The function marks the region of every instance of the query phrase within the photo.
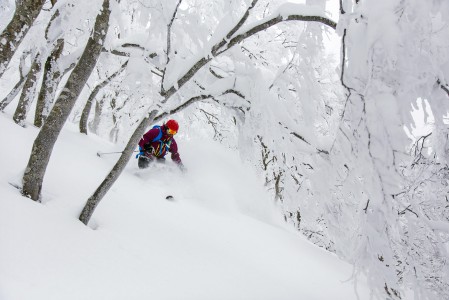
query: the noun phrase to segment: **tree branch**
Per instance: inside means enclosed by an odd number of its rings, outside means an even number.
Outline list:
[[[226,91],[222,93],[222,95],[229,94],[231,93],[236,95],[240,97],[241,98],[246,99],[244,95],[240,92],[233,89],[230,89],[226,90]]]
[[[306,139],[297,133],[295,132],[293,132],[289,133],[303,141],[304,142],[309,145],[311,145]]]
[[[218,74],[211,68],[209,68],[210,73],[214,76],[219,79],[223,79],[224,77]]]
[[[437,83],[448,95],[449,97],[449,86],[447,84],[443,84],[439,78],[437,81]]]
[[[171,45],[171,28],[176,17],[177,12],[182,0],[179,0],[176,6],[171,19],[168,25],[167,26],[167,38],[166,57],[166,63],[164,69],[162,73],[161,88],[161,94],[165,94],[164,86],[164,82],[167,65],[168,65],[170,61]]]
[[[219,52],[215,53],[212,52],[213,57],[209,56],[202,58],[193,65],[187,72],[187,73],[180,78],[177,83],[177,88],[174,86],[165,91],[161,92],[161,95],[165,97],[165,100],[161,103],[165,103],[173,94],[193,77],[201,68],[212,60],[212,58],[221,54],[228,50],[233,46],[251,36],[256,33],[264,30],[281,22],[286,21],[310,21],[319,22],[329,26],[334,29],[336,29],[336,23],[329,19],[323,17],[317,16],[290,15],[286,18],[279,16],[265,22],[254,27],[246,32],[239,35],[235,37],[228,43],[226,48]],[[215,44],[211,49],[218,49]]]
[[[94,100],[99,91],[107,85],[115,78],[121,74],[124,71],[128,64],[128,60],[124,63],[123,63],[119,69],[103,81],[96,86],[90,95],[87,102],[86,103],[82,112],[79,125],[80,133],[88,134],[87,133],[87,124],[89,116],[92,106]]]
[[[245,13],[235,27],[226,35],[226,39],[222,39],[222,41],[221,41],[213,47],[211,53],[216,54],[221,47],[223,47],[232,36],[241,28],[248,18],[250,12],[254,7],[257,4],[258,0],[253,0],[249,7],[248,8]]]
[[[328,26],[336,30],[336,23],[330,19],[319,16],[290,15],[285,18],[280,15],[273,18],[261,24],[257,25],[244,33],[240,34],[235,37],[231,39],[226,48],[220,52],[216,53],[217,56],[230,48],[235,45],[255,34],[261,31],[263,31],[275,25],[284,21],[307,21],[318,22]]]
[[[6,106],[9,105],[12,100],[16,97],[20,90],[22,90],[24,84],[30,70],[28,67],[25,71],[25,68],[24,70],[25,60],[31,52],[29,49],[28,51],[24,51],[21,57],[20,56],[19,72],[20,78],[19,80],[14,87],[9,93],[0,103],[0,111],[3,111]]]
[[[204,94],[202,95],[196,96],[191,98],[182,104],[173,109],[169,110],[168,112],[164,112],[155,117],[154,122],[155,122],[159,121],[165,117],[172,115],[180,111],[197,102],[211,98],[215,100],[215,96],[209,94],[209,95]],[[219,95],[220,96],[221,96],[232,93],[244,99],[245,99],[245,96],[241,93],[235,90],[231,89],[229,89]]]
[[[341,15],[345,14],[345,9],[344,11],[342,0],[339,0],[339,4],[340,12]]]
[[[105,52],[113,54],[119,56],[130,57],[130,53],[122,51],[116,50],[118,49],[109,50],[103,47],[102,52]],[[145,48],[137,44],[130,43],[126,43],[122,45],[119,47],[124,48],[135,48],[141,50],[145,52],[150,52]],[[155,52],[152,53],[147,56],[152,59],[153,58],[157,56],[157,53],[153,53]]]
[[[164,112],[155,117],[154,122],[158,122],[159,121],[165,117],[172,115],[186,108],[192,104],[196,103],[196,102],[211,98],[213,98],[213,96],[211,95],[202,95],[194,97],[193,97],[188,100],[182,104],[173,109],[168,111],[169,112]]]

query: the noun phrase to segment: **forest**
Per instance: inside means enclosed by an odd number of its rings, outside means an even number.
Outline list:
[[[18,187],[23,197],[38,203],[44,201],[46,171],[61,132],[67,123],[75,124],[84,137],[96,136],[121,147],[112,168],[86,199],[77,219],[87,226],[99,205],[108,206],[107,195],[133,157],[140,138],[153,125],[174,117],[191,130],[200,130],[226,148],[237,150],[243,161],[251,163],[264,182],[264,186],[286,223],[313,243],[353,265],[353,276],[365,275],[375,299],[449,299],[449,23],[449,2],[438,0],[311,0],[297,1],[275,0],[90,0],[9,0],[0,2],[0,112],[9,114],[18,127],[39,129],[27,157],[22,157],[25,167]]]

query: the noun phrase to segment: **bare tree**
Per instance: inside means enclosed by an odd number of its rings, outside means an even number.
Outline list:
[[[128,61],[126,61],[120,68],[120,69],[115,72],[95,87],[90,95],[82,112],[79,126],[81,134],[82,133],[87,134],[87,123],[88,119],[92,106],[93,102],[99,91],[107,85],[115,78],[121,74],[125,69],[128,63]]]
[[[5,71],[15,52],[40,12],[46,0],[16,0],[16,10],[11,21],[0,35],[0,59],[0,78]]]
[[[34,142],[28,164],[23,177],[23,195],[30,198],[35,201],[39,201],[42,184],[47,166],[54,146],[61,130],[84,86],[95,66],[102,49],[102,42],[105,38],[108,30],[110,13],[109,4],[109,0],[104,0],[100,14],[97,16],[92,34],[88,41],[85,49],[78,63],[71,74],[63,90]]]
[[[28,74],[25,82],[23,88],[19,101],[13,117],[14,122],[21,126],[23,126],[28,113],[30,107],[34,99],[37,86],[41,69],[41,54],[37,53],[32,63],[31,68]]]

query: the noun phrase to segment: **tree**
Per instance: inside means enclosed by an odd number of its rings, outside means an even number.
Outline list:
[[[24,126],[24,121],[26,118],[30,107],[34,99],[37,86],[41,69],[41,53],[37,52],[32,63],[31,68],[29,72],[25,81],[21,95],[16,110],[14,114],[13,119],[18,125]]]
[[[28,57],[30,53],[29,51],[25,51],[22,55],[20,60],[19,69],[19,76],[20,76],[19,80],[13,88],[8,94],[0,103],[0,111],[3,111],[7,105],[9,105],[11,102],[17,95],[22,89],[25,83],[26,78],[28,77],[27,75],[30,70],[31,66],[26,66],[25,61],[27,57]]]
[[[87,134],[87,123],[88,119],[92,106],[93,102],[99,91],[112,81],[115,77],[119,76],[126,68],[128,61],[126,61],[120,68],[120,69],[115,72],[106,79],[96,86],[95,87],[89,97],[83,110],[81,117],[79,126],[80,128],[80,132],[86,134]]]
[[[60,57],[64,47],[64,39],[58,39],[52,51],[46,60],[44,68],[42,83],[40,91],[37,100],[34,122],[35,127],[41,127],[43,123],[45,118],[47,117],[51,102],[55,96],[57,87],[63,74],[62,74],[57,65],[57,61]]]
[[[40,12],[46,1],[44,0],[16,0],[16,10],[11,21],[0,35],[0,78],[5,71],[15,52]]]
[[[447,97],[438,80],[442,74],[448,74],[448,57],[444,53],[446,44],[441,38],[449,33],[445,20],[449,14],[449,5],[436,1],[421,3],[411,1],[382,1],[373,6],[367,1],[341,2],[340,31],[342,35],[342,52],[341,79],[346,98],[337,135],[329,151],[329,160],[320,166],[320,176],[331,188],[315,198],[325,212],[332,236],[336,237],[336,249],[344,258],[356,265],[356,270],[366,275],[377,296],[399,299],[405,290],[412,290],[419,299],[444,299],[448,297],[448,269],[443,266],[449,257],[447,249],[442,246],[448,239],[448,218],[430,211],[440,210],[442,202],[446,201],[444,190],[441,185],[446,173],[447,155],[442,146],[447,140],[447,126],[442,122],[448,110]],[[414,121],[410,113],[418,98],[427,100],[434,114],[436,126],[434,134],[440,139],[432,145],[435,161],[422,159],[423,165],[413,163],[416,159],[408,150],[412,142],[405,132],[404,127],[412,128]],[[430,185],[435,188],[432,193],[427,189]]]
[[[35,201],[39,201],[44,176],[51,154],[52,150],[62,128],[86,82],[95,66],[97,60],[102,50],[102,42],[105,38],[108,31],[110,11],[109,6],[109,0],[104,0],[100,14],[97,16],[92,35],[89,39],[82,55],[78,63],[71,74],[62,92],[57,99],[53,108],[33,144],[31,155],[24,173],[23,180],[23,195],[30,198]]]

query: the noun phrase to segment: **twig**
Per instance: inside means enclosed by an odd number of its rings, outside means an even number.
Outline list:
[[[236,44],[237,44],[251,36],[261,31],[263,31],[281,22],[286,21],[307,21],[318,22],[328,26],[336,30],[336,23],[330,19],[319,16],[290,15],[286,18],[280,15],[273,18],[261,24],[257,25],[244,33],[238,35],[231,39],[224,50],[214,53],[213,50],[211,54],[218,55],[224,52]]]
[[[437,83],[448,95],[449,97],[449,86],[447,84],[443,84],[440,79],[437,79]]]

